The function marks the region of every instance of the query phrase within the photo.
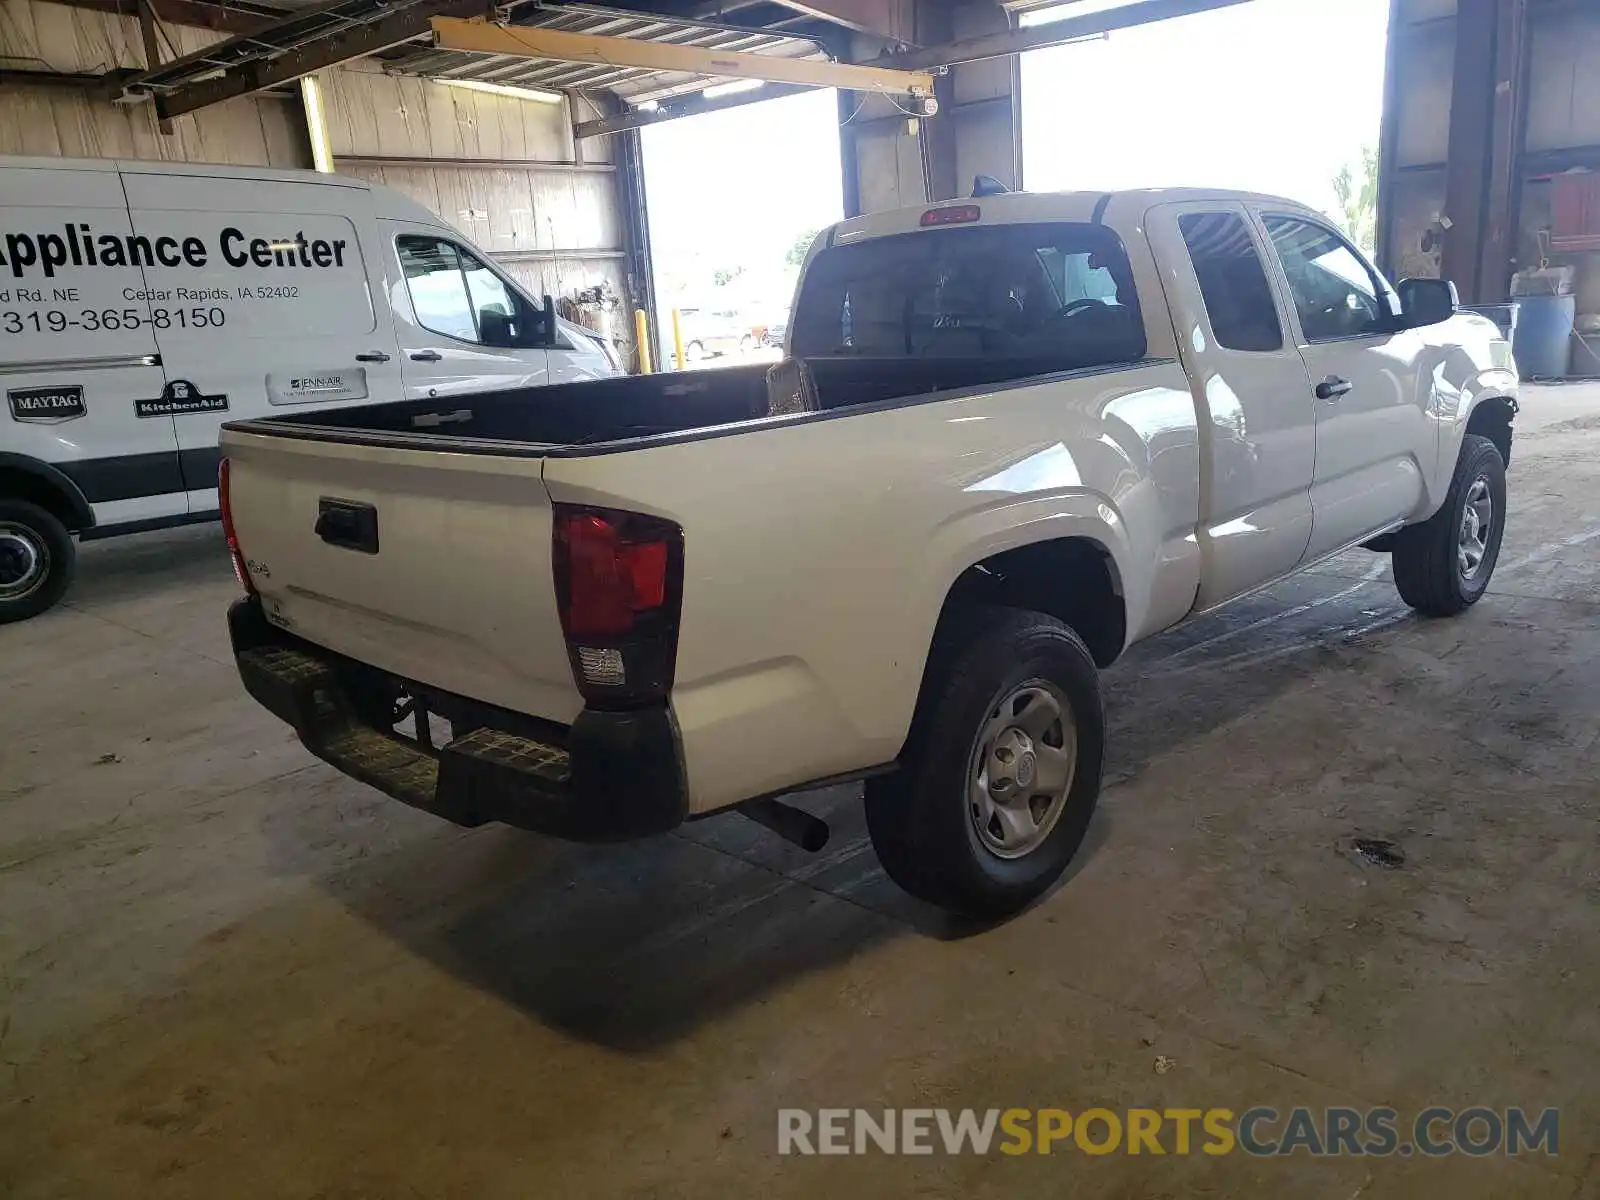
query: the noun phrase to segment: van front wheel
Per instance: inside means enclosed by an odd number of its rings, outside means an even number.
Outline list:
[[[24,620],[42,613],[60,600],[70,584],[75,564],[75,547],[70,534],[61,522],[46,510],[26,501],[0,498],[0,624]]]

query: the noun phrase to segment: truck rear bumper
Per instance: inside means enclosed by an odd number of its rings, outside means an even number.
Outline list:
[[[548,725],[373,671],[269,624],[254,597],[235,601],[228,614],[235,661],[247,692],[293,728],[308,751],[342,772],[405,803],[468,827],[496,821],[574,841],[616,841],[646,836],[676,827],[688,814],[688,798],[678,738],[670,709],[664,705],[628,712],[583,711],[570,728]],[[436,749],[383,727],[370,713],[387,710],[392,695],[417,697],[451,722],[453,739]]]

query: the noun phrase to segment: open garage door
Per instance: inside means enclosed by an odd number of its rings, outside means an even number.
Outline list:
[[[1308,203],[1346,222],[1333,182],[1341,168],[1350,167],[1357,206],[1364,175],[1363,151],[1371,150],[1374,176],[1381,118],[1389,0],[1339,0],[1338,4],[1314,5],[1302,0],[1254,0],[1247,4],[1126,29],[1080,42],[1021,55],[1024,184],[1029,190],[1110,189],[1151,186],[1213,186],[1280,194]],[[1023,14],[1023,25],[1039,24],[1083,6],[1074,4]],[[1375,209],[1375,193],[1361,216],[1370,231]],[[1370,233],[1350,228],[1370,248]]]
[[[646,127],[641,132],[646,191],[659,318],[658,360],[671,367],[675,357],[671,312],[679,309],[684,349],[690,364],[728,362],[763,354],[775,358],[803,256],[812,234],[843,217],[837,99],[833,89],[821,89]]]

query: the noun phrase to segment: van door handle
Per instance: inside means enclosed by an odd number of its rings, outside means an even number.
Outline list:
[[[432,350],[410,351],[409,356],[413,361],[424,362],[436,362],[441,361],[442,356],[439,352]]]
[[[356,361],[361,362],[383,363],[389,361],[391,356],[384,352],[380,351],[372,351],[355,355]]]
[[[1343,396],[1352,390],[1353,385],[1348,381],[1335,375],[1331,375],[1315,386],[1315,396],[1321,400],[1333,400]]]

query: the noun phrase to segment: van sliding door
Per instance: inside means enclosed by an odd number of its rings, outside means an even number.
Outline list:
[[[155,316],[154,333],[166,367],[166,389],[146,406],[175,420],[181,470],[190,512],[215,511],[219,428],[224,421],[401,397],[398,350],[382,297],[381,266],[363,255],[363,233],[371,240],[370,194],[365,187],[335,179],[314,183],[205,176],[202,168],[167,168],[158,173],[123,172],[133,229],[151,244],[155,262],[145,269]]]
[[[169,416],[142,417],[136,409],[136,397],[160,395],[164,383],[143,272],[127,258],[132,231],[120,182],[115,171],[9,168],[0,195],[0,384],[7,410],[0,418],[0,451],[50,463],[72,478],[93,506],[98,524],[105,526],[182,514],[186,503],[178,463],[174,423]]]

